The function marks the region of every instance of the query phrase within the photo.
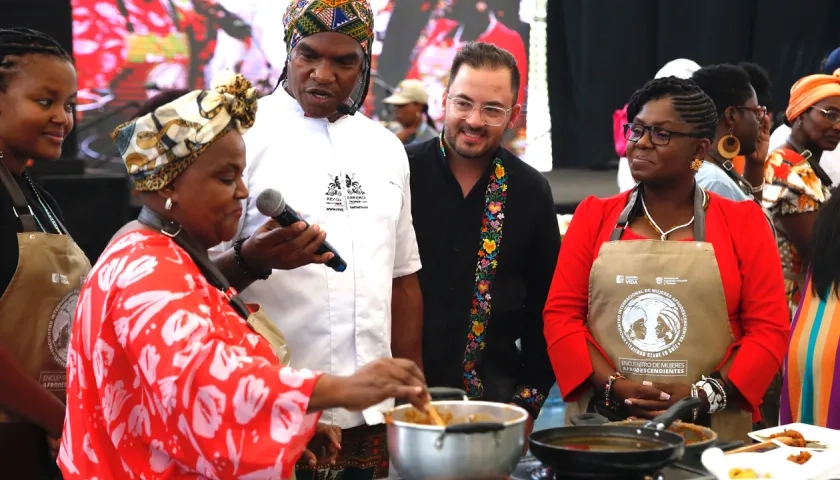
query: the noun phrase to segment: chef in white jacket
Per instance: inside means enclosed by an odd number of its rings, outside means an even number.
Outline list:
[[[250,192],[235,242],[216,247],[216,262],[236,262],[244,278],[258,279],[241,294],[248,303],[257,303],[284,332],[291,349],[291,365],[344,376],[375,359],[394,356],[413,360],[421,366],[422,300],[416,274],[421,265],[411,217],[408,161],[402,143],[390,131],[355,111],[363,103],[370,77],[373,16],[367,0],[296,0],[287,10],[284,21],[288,59],[277,90],[259,101],[260,119],[245,137],[247,165],[243,174]],[[298,466],[297,479],[333,478],[342,470],[346,479],[387,478],[389,459],[382,410],[393,405],[385,404],[362,412],[327,411],[321,420],[342,427],[342,449],[336,465]],[[262,226],[267,219],[258,212],[255,200],[267,188],[278,190],[312,227],[301,233],[293,227],[285,229],[290,239],[282,243],[268,241],[273,235]],[[323,265],[331,256],[314,254],[325,238],[328,231],[330,243],[348,263],[346,271],[339,273]],[[282,252],[286,257],[282,270],[272,271],[265,266]],[[232,285],[245,283],[233,278]]]

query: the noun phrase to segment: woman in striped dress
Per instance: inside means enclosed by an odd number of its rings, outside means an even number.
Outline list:
[[[837,244],[840,233],[840,195],[834,195],[821,208],[814,224],[812,250],[814,256],[809,278],[793,322],[790,345],[785,367],[784,382],[781,403],[781,424],[798,422],[840,430],[840,336],[840,305],[837,300],[840,293],[840,249]]]

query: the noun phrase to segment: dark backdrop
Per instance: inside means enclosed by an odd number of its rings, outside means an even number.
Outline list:
[[[816,71],[822,58],[840,44],[840,0],[549,0],[547,10],[547,64],[552,125],[553,161],[555,167],[595,168],[605,166],[617,158],[612,140],[612,113],[626,103],[633,91],[655,75],[664,64],[676,58],[689,58],[700,64],[752,61],[766,67],[773,82],[773,97],[779,111],[786,106],[790,87],[798,78]]]

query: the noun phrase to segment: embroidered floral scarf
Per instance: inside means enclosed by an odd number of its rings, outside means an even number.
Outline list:
[[[496,274],[503,230],[504,211],[507,195],[507,175],[500,156],[496,156],[493,161],[493,168],[488,183],[485,196],[485,207],[482,219],[477,263],[476,267],[474,292],[471,304],[470,324],[463,364],[463,381],[467,395],[472,398],[482,398],[484,391],[483,385],[475,367],[478,350],[484,350],[486,343],[486,333],[491,312],[491,287]],[[443,133],[439,137],[439,146],[445,159],[446,153],[443,144]]]

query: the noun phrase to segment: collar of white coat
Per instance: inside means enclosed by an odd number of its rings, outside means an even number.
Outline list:
[[[281,84],[281,87],[276,89],[273,93],[266,98],[280,106],[285,111],[292,112],[301,117],[316,121],[334,124],[342,122],[352,117],[344,115],[334,122],[329,122],[329,120],[325,118],[316,118],[307,116],[297,99],[290,95]]]

